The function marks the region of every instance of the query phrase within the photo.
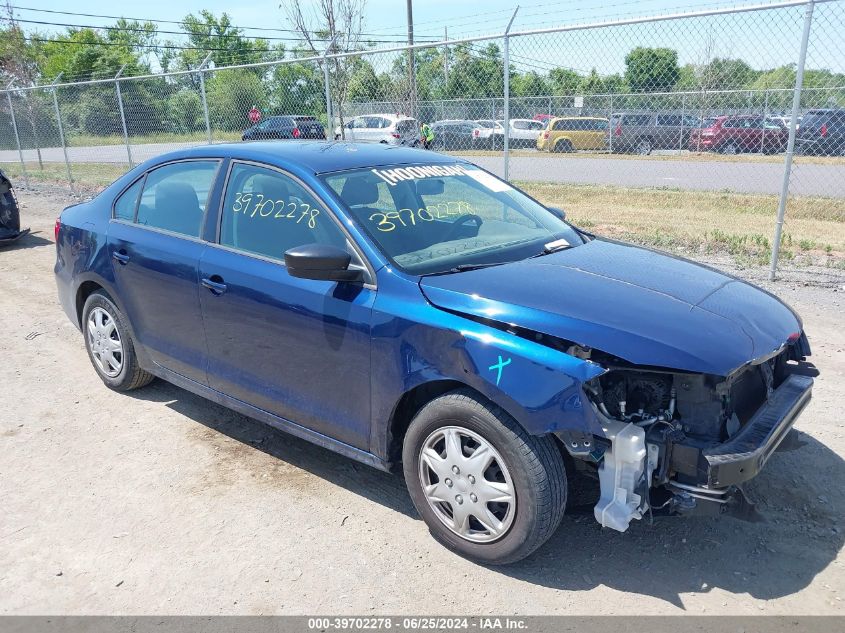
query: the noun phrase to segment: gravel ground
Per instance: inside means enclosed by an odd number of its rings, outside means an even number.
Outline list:
[[[24,222],[34,233],[0,252],[0,380],[4,406],[0,416],[0,614],[407,614],[844,614],[843,536],[845,425],[840,409],[845,398],[845,288],[815,286],[799,274],[770,287],[802,313],[821,375],[814,397],[785,446],[749,488],[767,521],[749,524],[730,519],[669,519],[635,522],[625,535],[599,528],[586,505],[574,508],[551,541],[524,562],[505,568],[485,568],[458,558],[435,543],[414,511],[400,478],[360,465],[252,421],[161,381],[129,395],[106,390],[89,365],[80,336],[58,307],[52,275],[54,218],[69,201],[58,193],[20,193]],[[581,482],[576,482],[576,497],[587,498]],[[742,273],[762,278],[763,270]]]

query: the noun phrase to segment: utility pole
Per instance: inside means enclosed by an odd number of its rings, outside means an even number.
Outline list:
[[[408,69],[409,89],[410,109],[409,116],[416,118],[417,100],[417,96],[415,72],[414,50],[412,47],[414,43],[413,28],[413,13],[412,0],[407,0],[408,46],[409,44],[408,55]]]

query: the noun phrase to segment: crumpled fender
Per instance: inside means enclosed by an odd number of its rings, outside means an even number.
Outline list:
[[[518,421],[529,434],[538,435],[567,430],[601,435],[601,427],[582,390],[583,383],[604,373],[605,369],[596,364],[469,319],[439,309],[427,303],[418,303],[419,295],[409,301],[390,298],[390,293],[383,293],[377,300],[374,309],[372,375],[373,410],[373,442],[376,453],[383,449],[381,431],[396,411],[398,396],[427,383],[442,381],[453,381],[469,386],[506,411]]]

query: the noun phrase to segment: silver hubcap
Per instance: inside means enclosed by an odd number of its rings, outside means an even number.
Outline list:
[[[123,346],[113,317],[102,308],[96,307],[89,314],[86,327],[88,344],[95,363],[100,371],[107,376],[116,377],[121,371],[124,359]]]
[[[426,499],[439,520],[453,532],[466,540],[479,543],[492,542],[503,536],[511,526],[516,512],[516,500],[513,483],[506,465],[497,451],[480,435],[462,427],[448,426],[436,430],[427,437],[420,451],[419,476]]]

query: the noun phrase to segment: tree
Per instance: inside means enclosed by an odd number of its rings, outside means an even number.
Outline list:
[[[580,74],[568,68],[559,67],[551,70],[549,75],[554,95],[559,96],[572,96],[577,94],[582,78]]]
[[[303,7],[303,0],[282,0],[281,4],[294,28],[305,41],[307,50],[314,56],[321,55],[327,43],[331,52],[354,51],[359,50],[363,28],[366,0],[320,0],[316,8],[308,6],[307,14]],[[344,132],[343,106],[347,99],[351,74],[354,70],[355,60],[349,57],[332,57],[326,61],[332,74],[331,91],[336,106],[342,137]],[[328,121],[329,128],[333,125],[333,121]]]
[[[677,83],[680,75],[677,50],[665,48],[653,48],[637,47],[628,53],[625,59],[626,68],[625,79],[633,92],[667,92],[672,90]]]
[[[258,107],[262,111],[266,111],[269,105],[265,86],[262,80],[253,73],[244,72],[240,69],[224,70],[215,71],[206,84],[209,115],[212,126],[218,129],[229,131],[239,130],[249,125],[248,113],[253,105]]]

